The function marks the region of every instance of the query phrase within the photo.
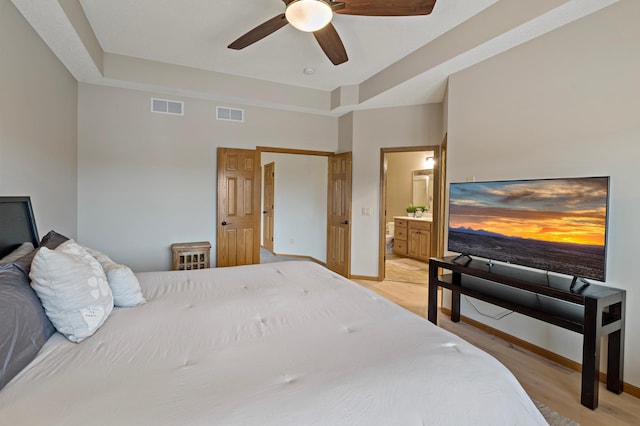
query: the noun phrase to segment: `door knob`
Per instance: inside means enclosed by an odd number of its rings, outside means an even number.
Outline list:
[[[341,223],[346,225],[349,224],[348,220],[345,220]]]
[[[221,225],[224,226],[231,224],[226,222],[227,221],[223,221],[222,220]]]

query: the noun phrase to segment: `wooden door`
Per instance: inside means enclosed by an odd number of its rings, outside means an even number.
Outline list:
[[[327,247],[327,257],[326,264],[329,269],[346,277],[350,276],[351,204],[352,176],[352,156],[350,152],[329,156],[328,193]]]
[[[218,160],[217,264],[218,267],[252,264],[260,262],[260,195],[261,190],[259,156],[258,151],[226,148],[218,148],[217,156]]]
[[[272,252],[274,251],[274,214],[275,168],[275,164],[272,162],[264,165],[263,180],[264,184],[263,205],[263,247]]]

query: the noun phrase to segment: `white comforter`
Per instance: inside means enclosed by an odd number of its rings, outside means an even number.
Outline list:
[[[99,331],[83,343],[73,344],[57,333],[47,343],[36,359],[0,392],[0,425],[453,425],[514,425],[547,424],[510,372],[494,358],[444,330],[312,262],[284,262],[272,264],[196,271],[143,273],[138,275],[148,304],[134,308],[117,308]]]

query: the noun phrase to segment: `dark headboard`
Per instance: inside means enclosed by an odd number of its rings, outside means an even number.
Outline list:
[[[30,197],[26,196],[21,196],[17,197],[0,197],[0,259],[25,242],[32,242],[35,248],[38,246],[39,240],[37,229],[31,204]]]

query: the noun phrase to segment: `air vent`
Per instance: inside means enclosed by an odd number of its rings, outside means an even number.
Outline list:
[[[219,105],[216,109],[216,116],[217,120],[231,121],[242,122],[244,121],[244,110],[224,107],[219,107]]]
[[[184,115],[184,104],[182,101],[166,100],[168,99],[151,98],[151,111],[157,113],[169,114],[174,115]]]

